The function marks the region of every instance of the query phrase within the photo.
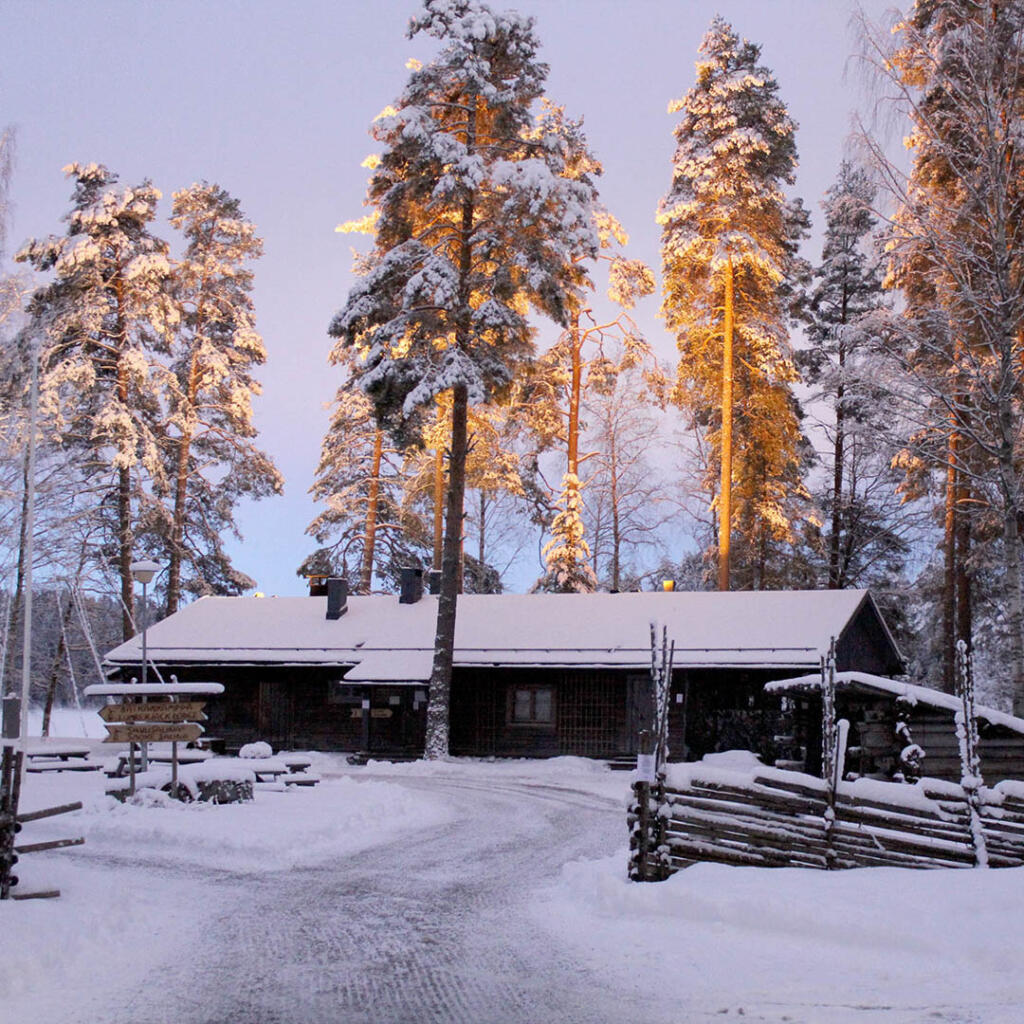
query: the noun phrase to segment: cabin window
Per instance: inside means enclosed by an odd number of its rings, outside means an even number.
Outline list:
[[[553,691],[551,687],[531,686],[515,687],[510,690],[509,713],[510,724],[531,725],[554,725],[554,706]]]
[[[363,697],[363,687],[346,684],[340,681],[329,681],[328,686],[327,703],[334,705],[360,705]]]

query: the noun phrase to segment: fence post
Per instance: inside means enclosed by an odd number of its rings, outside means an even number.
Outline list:
[[[663,848],[668,824],[658,810],[664,799],[664,786],[655,766],[657,737],[653,731],[645,729],[640,732],[640,752],[638,756],[637,779],[633,784],[634,801],[630,808],[628,823],[631,835],[630,844],[629,876],[632,881],[662,881],[671,874]]]
[[[965,641],[961,639],[956,644],[956,686],[961,705],[955,716],[961,763],[961,785],[965,792],[969,809],[971,833],[977,867],[989,867],[987,847],[981,813],[983,782],[979,746],[979,738],[976,715],[972,656],[968,651]]]
[[[838,733],[835,703],[835,637],[830,642],[828,657],[821,660],[822,726],[822,777],[826,784],[827,807],[824,813],[825,825],[824,830],[826,845],[825,858],[827,870],[834,870],[836,857],[833,844],[835,820],[835,801],[837,784],[838,750]]]
[[[12,889],[18,881],[12,870],[18,859],[15,849],[15,835],[19,827],[17,821],[23,752],[14,750],[13,745],[3,745],[0,749],[0,819],[0,900],[10,899]]]

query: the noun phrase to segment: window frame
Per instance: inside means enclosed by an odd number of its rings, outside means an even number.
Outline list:
[[[557,715],[555,687],[549,684],[510,684],[507,691],[506,714],[506,722],[511,727],[518,728],[555,729]],[[518,697],[520,693],[529,693],[529,718],[517,718]],[[548,717],[543,719],[537,718],[537,695],[545,691],[548,695]]]

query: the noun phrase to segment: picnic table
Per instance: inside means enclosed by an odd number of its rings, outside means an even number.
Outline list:
[[[106,770],[107,778],[122,778],[131,773],[129,763],[133,754],[129,751],[125,751],[119,754],[116,762],[110,762]],[[210,751],[191,749],[178,749],[177,760],[179,765],[194,764],[206,761],[214,756]],[[171,750],[159,749],[154,750],[151,744],[147,757],[148,763],[172,764],[173,756]],[[141,755],[137,751],[134,755],[137,772],[141,761]]]
[[[239,758],[237,762],[253,771],[258,783],[269,783],[283,781],[285,785],[299,785],[310,786],[315,785],[320,781],[319,777],[306,771],[311,764],[311,759],[303,755],[284,754],[265,758]]]
[[[28,742],[26,753],[26,771],[37,773],[55,771],[88,771],[97,770],[102,767],[102,763],[86,761],[92,747],[86,743],[41,737]]]

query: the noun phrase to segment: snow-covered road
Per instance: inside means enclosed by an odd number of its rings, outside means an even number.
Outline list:
[[[23,1024],[549,1024],[694,1024],[733,1019],[781,1024],[1017,1024],[1024,1019],[1024,979],[1018,961],[1024,938],[1024,870],[915,872],[887,869],[839,872],[743,869],[700,864],[658,885],[634,885],[625,880],[625,802],[630,778],[581,760],[348,767],[338,756],[315,755],[324,783],[301,792],[260,792],[252,804],[217,807],[143,798],[125,807],[103,795],[103,778],[62,775],[30,779],[28,803],[40,806],[81,798],[85,811],[36,825],[29,840],[84,833],[86,846],[23,859],[23,885],[60,886],[61,900],[0,904],[0,1022]]]
[[[524,895],[557,872],[564,861],[621,847],[624,825],[621,803],[574,792],[515,783],[487,785],[435,778],[413,778],[402,784],[451,803],[457,817],[451,822],[333,864],[268,875],[238,877],[216,871],[190,876],[200,900],[217,906],[205,919],[202,938],[169,967],[159,967],[111,1019],[141,1024],[239,1022],[247,1024],[449,1022],[589,1022],[620,1019],[600,979],[581,969],[523,914]]]

